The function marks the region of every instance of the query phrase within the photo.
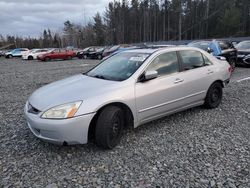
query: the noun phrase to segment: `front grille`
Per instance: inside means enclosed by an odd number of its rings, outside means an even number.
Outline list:
[[[38,114],[42,111],[40,111],[32,106],[31,104],[28,104],[28,112],[34,114]]]

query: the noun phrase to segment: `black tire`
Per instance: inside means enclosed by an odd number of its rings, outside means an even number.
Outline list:
[[[97,145],[98,146],[104,149],[111,149],[113,148],[120,142],[122,135],[124,124],[125,119],[124,118],[124,112],[119,107],[113,106],[108,106],[102,110],[97,119],[95,131],[95,141]]]
[[[209,89],[206,96],[204,106],[209,109],[216,108],[219,106],[222,100],[222,98],[223,92],[221,83],[217,82],[216,82],[212,84]]]
[[[50,61],[50,58],[49,57],[45,57],[44,60],[44,61],[48,62],[46,61]]]
[[[34,59],[33,56],[28,56],[28,60],[33,60]]]
[[[97,57],[100,61],[102,59],[102,55],[99,54]]]

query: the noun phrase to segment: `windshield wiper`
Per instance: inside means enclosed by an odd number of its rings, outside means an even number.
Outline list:
[[[90,75],[93,77],[100,79],[109,80],[107,77],[100,75],[92,75],[94,76]]]
[[[103,79],[105,79],[105,77],[100,75],[95,75],[92,77]]]

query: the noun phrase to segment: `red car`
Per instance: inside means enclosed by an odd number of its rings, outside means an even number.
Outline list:
[[[76,53],[73,51],[62,49],[55,49],[45,54],[40,55],[36,58],[39,60],[44,61],[48,61],[52,59],[71,59],[76,56]]]

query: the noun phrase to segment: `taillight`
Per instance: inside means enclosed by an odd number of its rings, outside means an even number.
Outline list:
[[[231,74],[233,71],[233,67],[231,66],[229,66],[228,70]]]

